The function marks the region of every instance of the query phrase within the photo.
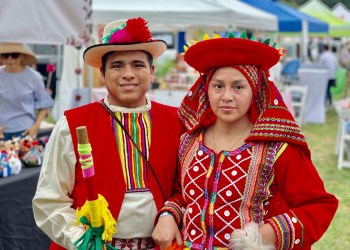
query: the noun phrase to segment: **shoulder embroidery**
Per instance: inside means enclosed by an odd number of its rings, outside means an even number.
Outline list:
[[[277,149],[277,152],[275,156],[275,160],[276,162],[279,157],[284,151],[288,145],[288,143],[284,142],[285,143],[281,143]]]

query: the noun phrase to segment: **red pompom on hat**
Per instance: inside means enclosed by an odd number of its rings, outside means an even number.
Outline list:
[[[102,57],[107,53],[113,51],[117,51],[138,50],[145,51],[151,54],[153,58],[157,58],[166,50],[167,46],[165,41],[152,39],[147,23],[144,19],[139,17],[140,18],[133,18],[125,20],[117,20],[109,23],[105,26],[102,39],[104,43],[90,46],[84,52],[83,56],[85,63],[93,67],[100,68],[102,65]]]

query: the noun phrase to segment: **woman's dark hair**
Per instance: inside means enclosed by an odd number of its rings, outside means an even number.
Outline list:
[[[114,52],[118,52],[116,51],[111,51],[103,55],[102,60],[102,72],[104,76],[104,74],[106,69],[106,65],[108,57]],[[149,52],[141,50],[146,54],[146,55],[148,63],[149,63],[149,67],[151,68],[153,64],[153,58],[151,54]]]

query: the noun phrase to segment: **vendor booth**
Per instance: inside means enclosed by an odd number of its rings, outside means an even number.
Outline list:
[[[307,57],[307,50],[309,39],[309,35],[316,34],[316,35],[323,34],[328,34],[329,30],[329,25],[325,22],[310,15],[304,13],[285,4],[280,1],[272,0],[261,0],[257,1],[253,0],[242,0],[242,1],[255,7],[277,16],[278,20],[278,35],[281,36],[281,35],[286,36],[291,35],[300,34],[301,40],[301,60],[302,62],[306,61]]]
[[[298,8],[300,11],[307,14],[324,21],[328,23],[330,26],[330,30],[329,35],[332,37],[346,37],[350,36],[350,23],[346,21],[341,19],[335,15],[333,14],[332,10],[321,1],[319,0],[310,0]]]

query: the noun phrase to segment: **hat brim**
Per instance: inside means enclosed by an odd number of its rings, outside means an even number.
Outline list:
[[[210,69],[233,65],[253,65],[260,66],[267,70],[277,63],[279,61],[280,55],[278,50],[263,43],[241,38],[215,38],[217,39],[204,40],[195,44],[188,48],[184,55],[184,60],[193,68],[202,73],[206,72]]]
[[[25,48],[23,44],[13,43],[1,43],[0,46],[0,54],[9,53],[19,53],[23,55],[23,59],[22,63],[25,65],[32,65],[37,63],[37,60],[35,54],[29,50]]]
[[[27,54],[22,53],[23,55],[23,64],[26,65],[33,65],[37,64],[37,60],[35,56]]]
[[[126,44],[100,44],[91,46],[86,49],[83,56],[85,63],[93,67],[98,68],[102,67],[102,58],[106,53],[114,51],[134,51],[138,50],[145,51],[151,54],[154,59],[160,56],[167,48],[166,42],[162,40],[154,40],[149,42],[144,43]]]

